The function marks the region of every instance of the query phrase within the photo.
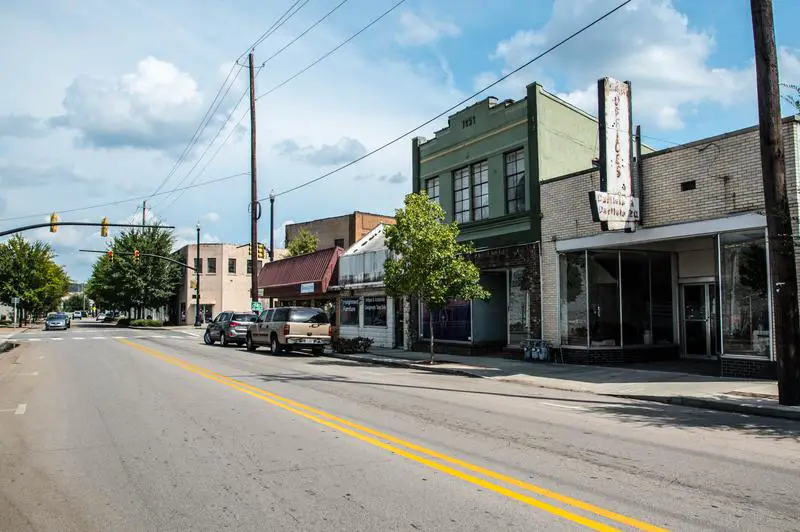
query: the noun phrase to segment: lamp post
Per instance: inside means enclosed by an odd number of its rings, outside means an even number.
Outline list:
[[[196,294],[196,307],[195,326],[198,327],[202,324],[200,306],[200,277],[199,273],[200,269],[200,225],[198,221],[196,228],[196,258],[195,271],[196,283],[195,288]]]

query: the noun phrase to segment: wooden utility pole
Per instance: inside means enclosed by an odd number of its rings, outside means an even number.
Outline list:
[[[142,225],[146,225],[146,201],[147,200],[143,201],[142,209],[143,217]]]
[[[255,85],[254,57],[251,51],[248,56],[250,91],[251,158],[251,200],[250,204],[251,230],[251,301],[256,304],[259,300],[258,295],[258,235],[257,224],[259,217],[259,205],[257,197],[256,141],[256,108]]]
[[[783,405],[800,405],[800,314],[798,310],[797,279],[792,223],[786,186],[784,151],[780,105],[778,69],[774,30],[772,0],[751,0],[752,19],[755,49],[762,172],[769,247],[769,262],[772,284],[771,288],[774,311],[775,349],[777,360],[779,403]]]

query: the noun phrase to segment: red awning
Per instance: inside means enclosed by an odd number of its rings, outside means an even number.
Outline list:
[[[288,258],[265,264],[259,273],[258,282],[259,289],[264,289],[264,297],[275,297],[284,298],[302,295],[326,293],[331,282],[339,258],[343,252],[342,248],[334,247],[295,257]]]

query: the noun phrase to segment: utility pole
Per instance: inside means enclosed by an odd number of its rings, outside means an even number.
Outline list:
[[[274,208],[275,196],[274,191],[271,191],[269,196],[270,204],[270,245],[269,254],[270,262],[274,262]]]
[[[257,198],[257,179],[256,156],[256,110],[255,87],[254,57],[252,51],[248,54],[250,93],[251,157],[251,203],[250,201],[251,232],[251,302],[256,304],[259,300],[258,295],[258,270],[257,265],[258,251],[258,231],[257,224],[260,217],[259,209],[260,205]]]
[[[199,326],[202,325],[200,307],[200,277],[199,272],[201,268],[200,255],[200,223],[198,222],[196,226],[197,237],[196,244],[196,261],[195,270],[196,284],[195,288],[196,304],[196,313],[195,326]]]
[[[774,30],[772,0],[751,0],[751,8],[756,64],[762,172],[769,247],[769,264],[772,284],[770,288],[775,308],[773,314],[775,321],[775,349],[777,360],[779,403],[783,405],[800,405],[800,318],[798,309],[797,280],[792,222],[786,186],[784,147],[781,126],[778,68]]]
[[[146,225],[146,201],[147,200],[143,201],[142,210],[142,225]]]

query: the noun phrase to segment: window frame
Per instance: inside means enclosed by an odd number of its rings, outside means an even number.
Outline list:
[[[525,157],[525,147],[518,147],[503,154],[503,163],[505,191],[505,214],[513,214],[528,211],[527,205],[526,188],[527,171]],[[521,176],[522,184],[522,196],[511,199],[510,192],[512,189],[509,184],[509,178]],[[514,155],[521,153],[521,157],[517,157],[514,161],[515,171],[512,175],[508,173],[509,162],[508,157]],[[516,208],[512,211],[510,207],[512,201],[515,206],[522,202],[522,208]],[[521,185],[518,183],[512,188],[514,190]]]
[[[228,274],[234,274],[234,276],[237,272],[237,262],[236,258],[228,258]]]
[[[484,160],[470,165],[471,186],[470,190],[471,196],[471,213],[472,221],[477,221],[484,220],[489,218],[489,175],[488,160]],[[481,176],[485,175],[485,181],[476,181],[476,168],[483,167],[481,171]],[[485,198],[485,203],[478,205],[477,198]],[[480,189],[482,193],[476,194],[476,188]],[[479,211],[481,213],[480,217],[476,216]],[[485,194],[483,191],[485,186]]]
[[[206,259],[207,269],[207,273],[211,275],[215,275],[217,273],[216,266],[216,257],[209,257]]]
[[[471,221],[472,208],[471,195],[471,164],[452,171],[453,193],[453,219],[459,223],[465,223]],[[458,196],[459,192],[466,193],[466,198],[462,195],[460,200]],[[456,187],[457,180],[461,181],[461,188]],[[459,210],[459,202],[463,208],[463,210]],[[463,215],[467,215],[465,219],[462,219]],[[463,174],[466,170],[466,175]]]
[[[453,199],[453,219],[460,224],[488,219],[491,217],[490,210],[489,168],[488,159],[482,159],[452,171]],[[485,181],[475,181],[476,170],[480,168],[479,175],[485,176]],[[476,204],[476,198],[486,198],[485,203],[480,205]],[[458,194],[466,192],[467,196],[459,199]],[[460,179],[462,188],[457,188],[456,181]],[[464,177],[466,177],[466,185],[464,186]],[[459,206],[464,210],[459,210]],[[481,214],[476,216],[476,212]],[[482,191],[485,186],[485,192]],[[479,193],[475,194],[477,189]]]
[[[440,176],[436,176],[425,179],[425,190],[430,200],[440,203],[441,191],[440,186],[441,188]],[[435,195],[431,195],[431,190],[435,190]],[[430,185],[433,184],[433,186]]]

